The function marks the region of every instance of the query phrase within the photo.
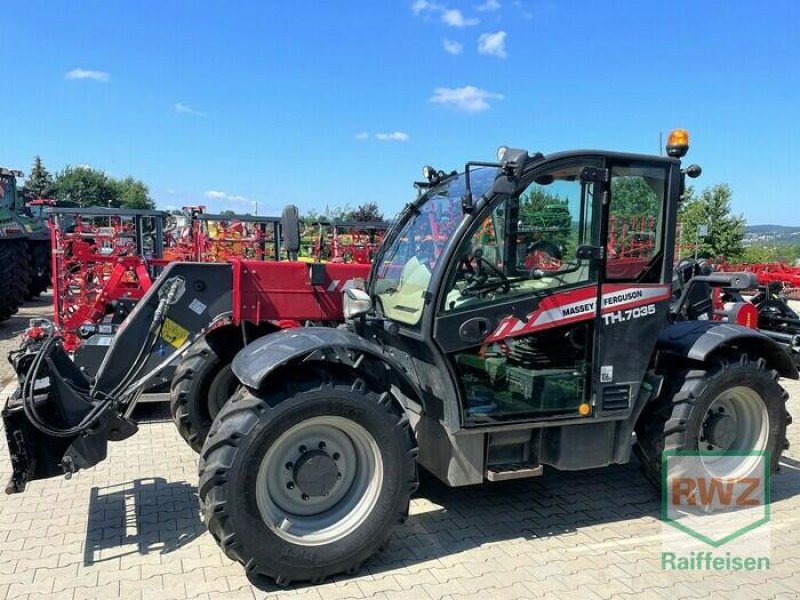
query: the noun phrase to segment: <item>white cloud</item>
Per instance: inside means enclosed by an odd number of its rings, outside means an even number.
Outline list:
[[[368,132],[360,132],[355,135],[355,139],[361,141],[366,140],[370,137]]]
[[[507,52],[505,44],[506,40],[506,31],[499,31],[494,33],[485,33],[480,35],[478,42],[478,51],[481,54],[503,58],[507,58]]]
[[[416,0],[412,5],[412,10],[414,15],[418,15],[422,12],[433,8],[432,4],[425,0]]]
[[[410,140],[410,136],[407,133],[399,131],[394,131],[396,132],[380,133],[375,134],[375,138],[380,141],[392,141],[407,142]]]
[[[64,74],[65,79],[72,80],[91,80],[105,83],[110,80],[110,74],[106,72],[94,70],[88,70],[77,68]]]
[[[503,98],[502,94],[494,93],[472,86],[466,86],[459,88],[437,88],[429,101],[470,113],[480,112],[490,108],[489,100],[499,100]]]
[[[197,110],[185,104],[181,103],[175,103],[173,106],[175,112],[182,114],[187,114],[197,116],[205,116],[204,112]]]
[[[452,27],[460,28],[477,25],[480,21],[476,18],[465,18],[460,10],[456,9],[443,9],[442,11],[441,18],[442,22]]]
[[[450,54],[454,55],[458,55],[462,53],[463,49],[463,44],[448,39],[444,39],[443,44],[444,50]]]
[[[223,191],[213,190],[209,190],[204,193],[205,197],[212,200],[228,201],[233,202],[254,203],[249,199],[240,195],[233,195]]]
[[[480,12],[490,12],[498,10],[501,8],[501,3],[497,0],[487,0],[476,7],[476,10]]]

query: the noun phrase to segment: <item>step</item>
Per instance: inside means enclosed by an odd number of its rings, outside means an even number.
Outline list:
[[[509,464],[495,465],[489,466],[485,475],[488,480],[493,482],[541,476],[543,472],[543,467],[541,464],[529,463],[511,463]]]

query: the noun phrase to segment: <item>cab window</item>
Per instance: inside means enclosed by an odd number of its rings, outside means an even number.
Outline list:
[[[523,294],[585,283],[592,280],[589,262],[574,259],[577,246],[591,243],[595,184],[579,179],[583,164],[565,167],[537,177],[518,197],[497,199],[486,217],[480,221],[462,244],[457,255],[457,265],[449,278],[443,311],[448,312],[500,301]]]
[[[655,166],[625,165],[611,168],[611,191],[605,276],[607,280],[632,280],[646,282],[658,282],[663,262],[663,217],[666,193],[667,169]]]

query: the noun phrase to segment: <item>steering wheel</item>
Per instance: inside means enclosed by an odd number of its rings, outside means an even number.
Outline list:
[[[476,260],[478,268],[476,274],[472,266],[469,257],[462,258],[462,263],[468,262],[472,277],[465,276],[468,282],[461,292],[461,296],[466,296],[479,295],[493,290],[502,287],[504,292],[508,292],[511,287],[511,283],[507,276],[490,261],[484,257],[482,249],[478,248],[473,251],[472,257]],[[482,272],[485,266],[500,281],[493,282],[489,281],[489,276]]]

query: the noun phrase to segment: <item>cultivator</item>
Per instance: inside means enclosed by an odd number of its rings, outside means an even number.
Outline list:
[[[793,267],[785,263],[730,264],[725,263],[719,266],[721,271],[740,271],[754,273],[757,277],[760,285],[780,284],[782,287],[781,292],[782,296],[788,299],[800,301],[800,267]]]
[[[327,222],[318,222],[306,224],[305,229],[301,235],[301,259],[306,260],[364,264],[370,264],[389,225],[384,222],[335,221]]]
[[[220,263],[240,260],[254,262],[284,260],[290,257],[281,249],[283,236],[281,217],[207,214],[204,206],[184,207],[184,215],[169,215],[165,212],[98,208],[50,208],[49,213],[52,233],[54,322],[63,335],[65,350],[73,352],[98,331],[111,334],[147,291],[164,266],[173,261],[211,263]],[[318,223],[306,227],[299,259],[304,262],[321,262],[369,264],[388,224],[346,222]]]
[[[107,326],[120,323],[136,303],[152,285],[162,266],[165,213],[154,211],[90,208],[51,208],[50,215],[52,253],[54,322],[62,333],[66,351],[73,351],[105,321]]]

